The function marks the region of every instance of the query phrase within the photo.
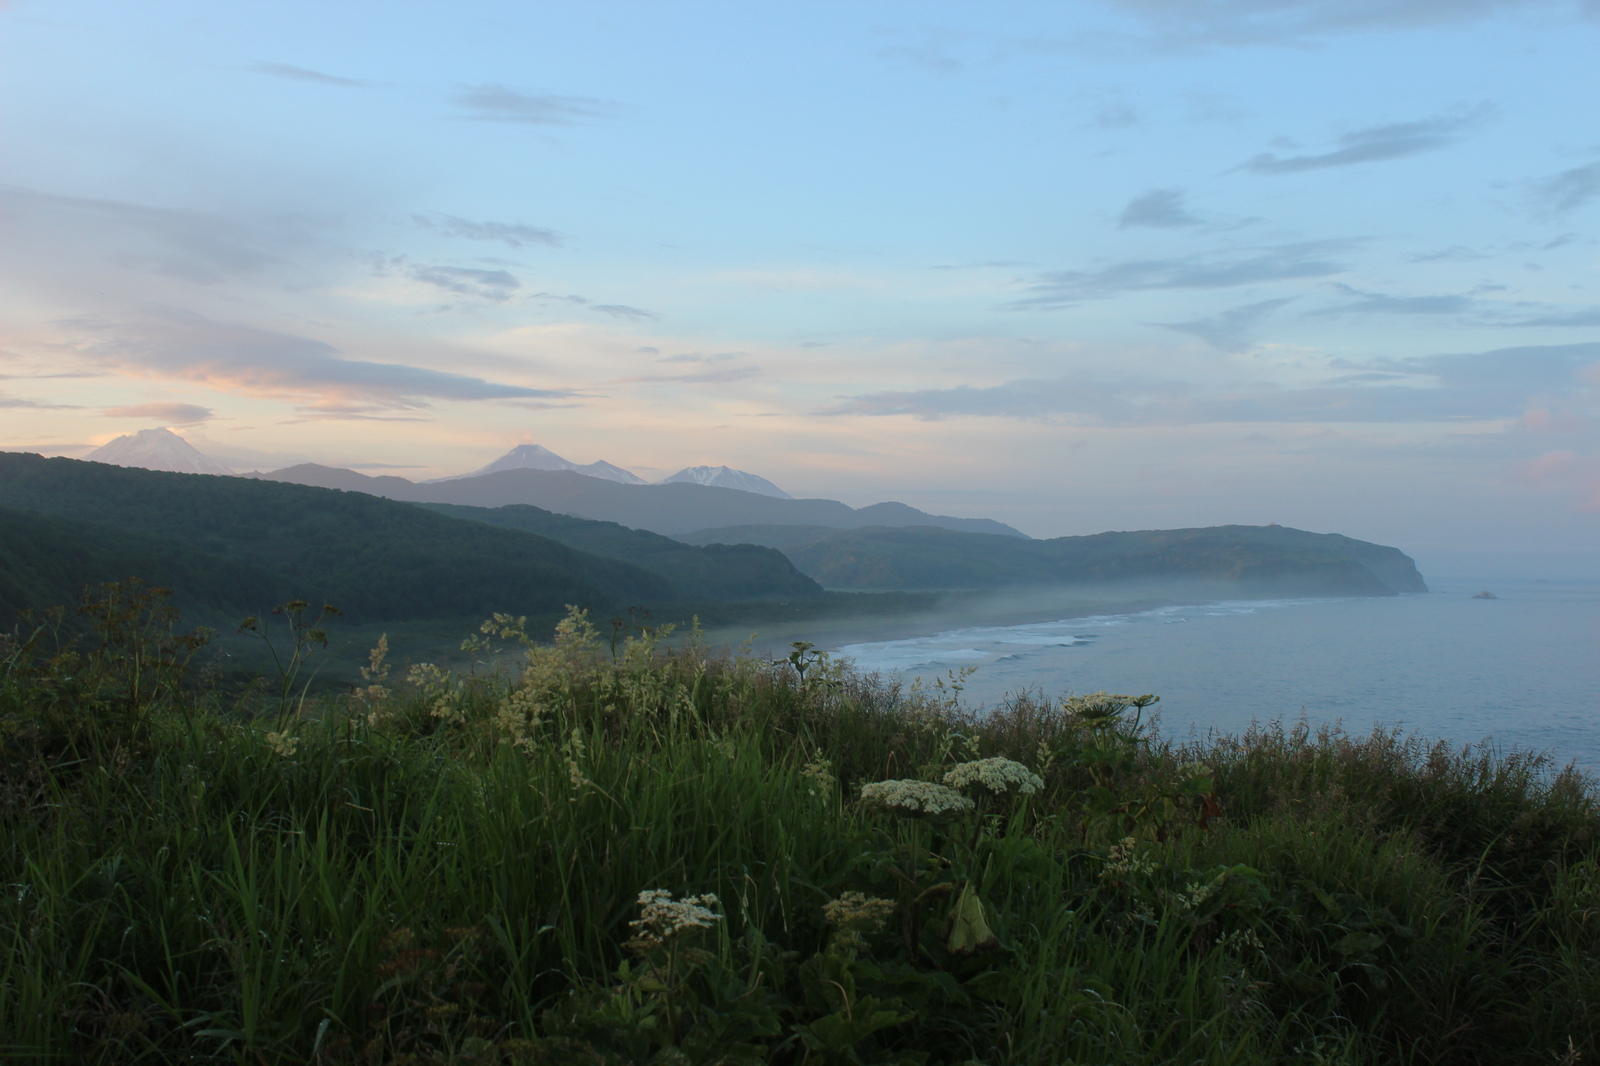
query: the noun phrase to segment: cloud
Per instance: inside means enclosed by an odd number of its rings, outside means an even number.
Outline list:
[[[1506,11],[1530,8],[1551,8],[1568,11],[1579,11],[1583,5],[1575,0],[1101,0],[1118,11],[1139,18],[1164,38],[1178,43],[1223,45],[1292,44],[1331,34],[1377,30],[1402,30],[1484,19]]]
[[[266,61],[255,63],[250,69],[254,72],[287,79],[305,81],[334,86],[352,88],[361,88],[370,87],[370,82],[336,76],[288,64]]]
[[[1562,213],[1573,210],[1600,196],[1600,161],[1564,171],[1537,183],[1535,189],[1535,197],[1546,210],[1555,213]]]
[[[1329,256],[1353,247],[1352,241],[1328,240],[1215,253],[1201,253],[1179,258],[1124,261],[1095,271],[1057,271],[1039,275],[1029,290],[1032,295],[1007,305],[1016,310],[1051,309],[1129,292],[1180,289],[1214,289],[1268,282],[1326,277],[1347,269]]]
[[[84,254],[75,247],[87,240],[103,251],[110,237],[117,247],[109,255],[121,267],[148,271],[194,283],[209,284],[256,276],[282,261],[270,245],[282,241],[281,229],[272,239],[220,216],[199,212],[148,207],[124,202],[71,197],[0,186],[0,215],[7,216],[8,227],[15,221],[14,233],[26,224],[33,231],[26,239],[29,246],[55,248],[73,257]],[[25,238],[13,236],[19,247]]]
[[[1212,317],[1176,323],[1149,323],[1155,326],[1189,334],[1224,352],[1235,353],[1247,350],[1253,343],[1254,327],[1278,308],[1292,301],[1293,297],[1268,300],[1232,308]]]
[[[427,407],[432,400],[459,401],[564,397],[568,391],[525,388],[421,367],[347,359],[332,346],[316,340],[235,323],[217,321],[181,310],[162,310],[136,316],[80,318],[63,323],[96,338],[83,351],[111,367],[146,376],[194,382],[226,392],[296,401],[323,415],[351,417],[379,409],[411,409]]]
[[[1362,363],[1335,363],[1333,368],[1357,371],[1315,386],[1289,388],[1261,382],[1226,388],[1204,388],[1187,381],[1082,373],[1051,379],[1021,379],[994,385],[882,392],[847,398],[819,414],[875,416],[908,415],[924,421],[964,416],[1066,421],[1110,425],[1241,423],[1455,422],[1516,419],[1534,396],[1582,396],[1591,391],[1583,379],[1600,365],[1600,343],[1558,346],[1535,346]]]
[[[744,366],[705,370],[695,373],[676,375],[638,375],[617,379],[609,384],[662,383],[673,384],[722,384],[746,379],[758,375],[763,371],[758,367]]]
[[[1506,322],[1502,324],[1509,327],[1538,327],[1579,328],[1600,327],[1600,308],[1590,308],[1585,310],[1544,315],[1530,318]]]
[[[1312,312],[1320,316],[1337,316],[1353,314],[1386,314],[1419,315],[1462,314],[1475,310],[1478,303],[1469,296],[1448,294],[1407,297],[1396,297],[1378,293],[1362,291],[1341,283],[1334,283],[1333,288],[1353,298],[1350,302]]]
[[[1285,157],[1267,153],[1257,155],[1242,165],[1241,169],[1262,174],[1281,174],[1401,158],[1446,147],[1458,141],[1465,131],[1482,119],[1483,109],[1411,122],[1395,123],[1367,128],[1343,135],[1335,142],[1338,147],[1326,152]]]
[[[1118,228],[1140,227],[1175,228],[1199,225],[1202,221],[1183,206],[1183,193],[1181,189],[1169,188],[1153,190],[1129,202],[1119,216]]]
[[[149,419],[176,425],[191,425],[203,422],[213,417],[213,410],[193,404],[155,402],[107,409],[104,413],[106,417]]]
[[[1544,453],[1525,464],[1518,472],[1519,480],[1534,487],[1554,486],[1579,493],[1581,498],[1576,510],[1587,512],[1600,511],[1600,456],[1586,455],[1570,450],[1562,449]]]
[[[520,286],[519,280],[507,271],[441,266],[416,266],[407,273],[411,278],[455,294],[479,298],[498,303],[506,302]]]
[[[0,409],[71,410],[79,408],[75,405],[54,404],[0,394]]]
[[[468,112],[467,118],[480,121],[535,125],[567,125],[608,117],[614,108],[609,102],[591,98],[553,94],[528,95],[498,84],[487,84],[460,89],[453,101]]]
[[[536,245],[560,246],[562,238],[552,230],[521,224],[494,222],[477,223],[451,215],[426,216],[414,214],[413,222],[420,227],[432,230],[448,236],[481,241],[497,241],[514,248]]]
[[[635,320],[652,320],[659,319],[659,315],[632,306],[616,304],[597,304],[591,306],[590,310],[620,319]]]

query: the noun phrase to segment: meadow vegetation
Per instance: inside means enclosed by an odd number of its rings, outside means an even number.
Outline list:
[[[353,690],[316,696],[308,685],[333,616],[298,601],[243,627],[270,645],[277,668],[244,692],[210,682],[202,633],[183,632],[159,592],[131,583],[99,587],[83,605],[93,638],[58,641],[60,615],[17,629],[0,649],[0,1055],[24,1062],[890,1064],[927,1063],[1575,1063],[1600,1051],[1600,810],[1592,781],[1537,757],[1455,749],[1384,731],[1361,737],[1284,725],[1180,744],[1152,728],[1155,696],[1022,694],[980,714],[960,702],[960,676],[925,691],[858,674],[802,644],[778,662],[570,614],[545,644],[521,620],[497,614],[466,640],[458,664],[390,664],[381,641]]]

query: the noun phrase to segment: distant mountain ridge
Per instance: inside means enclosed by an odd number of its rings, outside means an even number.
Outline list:
[[[1028,540],[1020,531],[998,521],[933,515],[900,503],[881,503],[859,508],[825,499],[785,499],[744,490],[685,482],[649,485],[627,485],[583,475],[573,470],[512,469],[465,478],[419,484],[392,475],[374,477],[339,468],[302,464],[256,477],[361,492],[417,503],[446,503],[486,508],[525,504],[553,512],[604,521],[671,536],[712,527],[743,525],[810,525],[847,529],[868,526],[925,525],[965,532],[988,533]]]

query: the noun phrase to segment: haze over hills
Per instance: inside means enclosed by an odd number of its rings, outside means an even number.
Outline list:
[[[77,601],[76,583],[127,578],[129,565],[149,579],[202,586],[206,602],[243,616],[290,596],[336,604],[357,621],[478,620],[495,611],[554,617],[569,604],[587,604],[603,610],[700,598],[693,589],[680,593],[668,579],[632,563],[587,553],[530,532],[451,517],[380,497],[256,479],[161,472],[21,453],[0,453],[0,507],[33,513],[11,521],[27,551],[16,565],[38,578],[17,590],[33,608]],[[770,565],[793,587],[792,569],[777,556]],[[728,552],[706,552],[722,560]],[[54,598],[34,599],[45,590]]]
[[[814,525],[841,528],[869,526],[929,525],[963,531],[992,533],[1027,539],[1019,530],[992,520],[932,515],[901,503],[881,503],[857,509],[837,501],[820,499],[790,499],[687,481],[649,485],[627,485],[566,470],[511,469],[471,477],[419,484],[394,476],[373,477],[344,469],[305,464],[256,476],[266,479],[370,493],[400,500],[491,508],[523,503],[558,513],[611,522],[671,536],[714,526],[754,524]]]
[[[1038,541],[927,527],[839,529],[786,526],[746,526],[684,535],[689,543],[741,542],[779,548],[805,573],[829,589],[871,590],[968,589],[1174,579],[1225,583],[1240,594],[1287,596],[1380,596],[1429,591],[1413,561],[1399,550],[1334,534],[1320,534],[1278,526],[1231,526],[1157,531],[1115,532]]]

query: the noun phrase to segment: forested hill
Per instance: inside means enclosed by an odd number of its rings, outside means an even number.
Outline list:
[[[752,542],[779,548],[805,573],[831,589],[964,589],[1158,580],[1215,582],[1248,596],[1382,596],[1428,590],[1412,559],[1396,549],[1335,534],[1320,534],[1279,526],[1236,526],[1106,533],[1031,541],[925,527],[831,530],[814,527],[744,526],[723,530],[709,529],[685,537],[693,543]]]
[[[175,583],[183,581],[182,561],[209,591],[201,598],[249,614],[267,605],[256,597],[292,596],[335,604],[357,621],[481,618],[494,611],[543,616],[559,614],[567,603],[605,610],[684,599],[669,581],[636,565],[583,552],[533,533],[449,517],[407,504],[363,494],[234,477],[169,473],[27,454],[0,453],[0,507],[67,520],[54,564],[48,527],[34,523],[18,540],[29,561],[2,560],[19,571],[10,583],[35,606],[76,602],[76,587],[44,604],[32,599],[52,583],[128,578],[124,567],[169,552]],[[219,576],[231,570],[240,576],[231,589]],[[12,516],[20,531],[28,518]]]
[[[583,519],[527,505],[510,505],[494,508],[425,503],[417,505],[449,516],[526,531],[556,540],[578,550],[634,563],[670,581],[676,589],[692,594],[693,599],[734,601],[776,597],[810,596],[822,592],[821,586],[798,570],[780,550],[752,544],[715,544],[697,547],[647,530],[632,529],[617,523]]]

